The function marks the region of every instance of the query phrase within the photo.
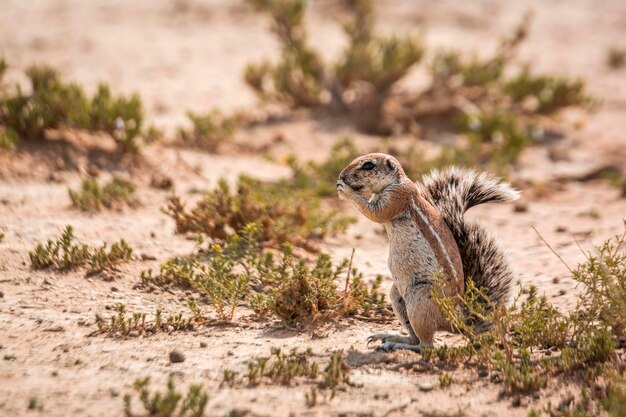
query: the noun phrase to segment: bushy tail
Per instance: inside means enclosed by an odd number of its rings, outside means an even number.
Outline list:
[[[502,202],[516,200],[520,194],[507,183],[483,173],[479,174],[472,170],[453,167],[443,170],[435,170],[425,177],[418,187],[426,198],[440,211],[444,220],[450,229],[458,245],[463,265],[465,280],[472,279],[477,288],[483,288],[491,301],[497,304],[507,302],[513,278],[505,253],[501,250],[494,237],[478,222],[464,220],[464,214],[470,207],[489,202]],[[486,324],[476,322],[477,329]]]

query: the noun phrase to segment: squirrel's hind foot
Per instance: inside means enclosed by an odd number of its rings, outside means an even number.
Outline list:
[[[421,353],[423,349],[432,348],[432,345],[418,344],[419,345],[412,344],[391,342],[389,341],[385,341],[375,349],[375,351],[392,352],[398,350],[409,350],[417,353]]]
[[[416,343],[411,337],[390,333],[376,333],[368,336],[367,340],[367,344],[368,348],[372,342],[378,341],[382,341],[382,343],[394,343],[412,345]]]

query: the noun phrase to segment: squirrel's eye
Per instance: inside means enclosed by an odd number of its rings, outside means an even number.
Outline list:
[[[371,162],[368,161],[363,164],[361,168],[363,170],[372,170],[375,166],[375,164]]]

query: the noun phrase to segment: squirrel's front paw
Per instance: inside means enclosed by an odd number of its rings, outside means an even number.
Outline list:
[[[344,182],[344,181],[340,180],[337,183],[337,192],[340,199],[345,200],[349,200],[351,196],[354,192],[354,190],[350,187]]]

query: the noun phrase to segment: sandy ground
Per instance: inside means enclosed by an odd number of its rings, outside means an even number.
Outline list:
[[[150,171],[138,169],[140,208],[103,213],[90,217],[71,209],[66,189],[77,185],[81,178],[76,169],[58,170],[49,182],[49,168],[23,155],[21,171],[32,174],[0,178],[0,229],[6,236],[0,244],[0,400],[0,416],[32,415],[26,408],[31,397],[39,399],[45,416],[122,416],[122,398],[136,378],[150,375],[159,385],[172,374],[181,386],[201,381],[210,392],[209,415],[222,415],[236,407],[274,416],[364,414],[382,416],[451,414],[463,409],[469,416],[525,416],[529,407],[537,407],[579,388],[553,383],[536,398],[524,398],[521,407],[513,407],[509,398],[499,399],[499,388],[469,372],[453,371],[455,382],[450,388],[421,392],[420,384],[437,382],[437,374],[408,374],[392,370],[381,362],[411,359],[372,354],[365,344],[366,335],[398,326],[346,320],[325,327],[317,334],[293,331],[274,323],[253,321],[248,310],[240,308],[235,326],[203,327],[194,332],[126,340],[92,337],[94,315],[122,302],[131,311],[154,312],[158,306],[166,312],[185,311],[185,293],[148,293],[135,289],[140,272],[173,256],[189,253],[194,243],[174,234],[173,222],[160,211],[169,192],[149,188]],[[12,66],[9,79],[22,81],[21,69],[36,61],[57,66],[65,75],[94,89],[99,81],[106,81],[118,92],[137,91],[145,101],[150,118],[169,132],[184,119],[186,109],[256,110],[259,104],[241,79],[244,64],[277,54],[276,43],[267,32],[268,22],[239,1],[160,1],[0,0],[0,49]],[[563,116],[565,136],[558,143],[532,150],[525,155],[515,177],[541,183],[606,162],[625,162],[626,128],[626,72],[606,70],[604,59],[608,46],[623,46],[626,38],[626,3],[618,1],[520,2],[479,1],[459,7],[456,2],[404,1],[378,1],[382,30],[423,32],[427,45],[489,52],[498,38],[529,9],[536,15],[530,38],[520,52],[520,61],[530,61],[533,68],[586,78],[591,92],[604,100],[595,114],[569,112]],[[584,259],[584,250],[621,231],[626,205],[618,190],[603,183],[568,182],[540,195],[537,186],[523,188],[526,211],[515,211],[512,205],[478,207],[468,214],[494,228],[507,248],[522,285],[534,284],[562,309],[573,306],[574,284],[565,267],[539,238],[534,226],[571,267]],[[310,348],[324,362],[333,350],[344,349],[352,369],[352,384],[314,408],[306,409],[304,395],[310,385],[290,387],[219,388],[224,367],[242,371],[252,357],[268,354],[270,346]],[[72,224],[79,238],[90,244],[125,238],[139,255],[155,256],[155,261],[133,260],[107,281],[100,276],[86,279],[82,271],[63,273],[30,271],[27,255],[36,242],[57,236],[65,224]],[[268,179],[289,173],[287,169],[253,153],[214,155],[153,145],[144,152],[155,169],[173,176],[177,192],[188,198],[190,189],[210,189],[221,176],[233,179],[241,172]],[[238,132],[236,141],[251,144],[262,143],[281,133],[286,142],[271,150],[277,156],[293,151],[303,158],[325,158],[331,143],[341,134],[353,134],[362,145],[372,146],[379,140],[354,133],[346,123],[299,114],[291,120]],[[392,285],[386,266],[387,243],[379,227],[362,219],[345,234],[329,239],[322,247],[339,260],[356,248],[354,263],[370,279],[380,272],[386,276],[385,287]],[[309,24],[313,43],[331,57],[343,44],[335,17],[341,15],[331,1],[313,2]],[[168,354],[173,348],[183,351],[187,359],[184,363],[170,364]],[[547,157],[550,146],[566,152],[566,159],[554,163]],[[440,334],[436,343],[452,340],[450,335]],[[420,80],[419,70],[408,79]]]

